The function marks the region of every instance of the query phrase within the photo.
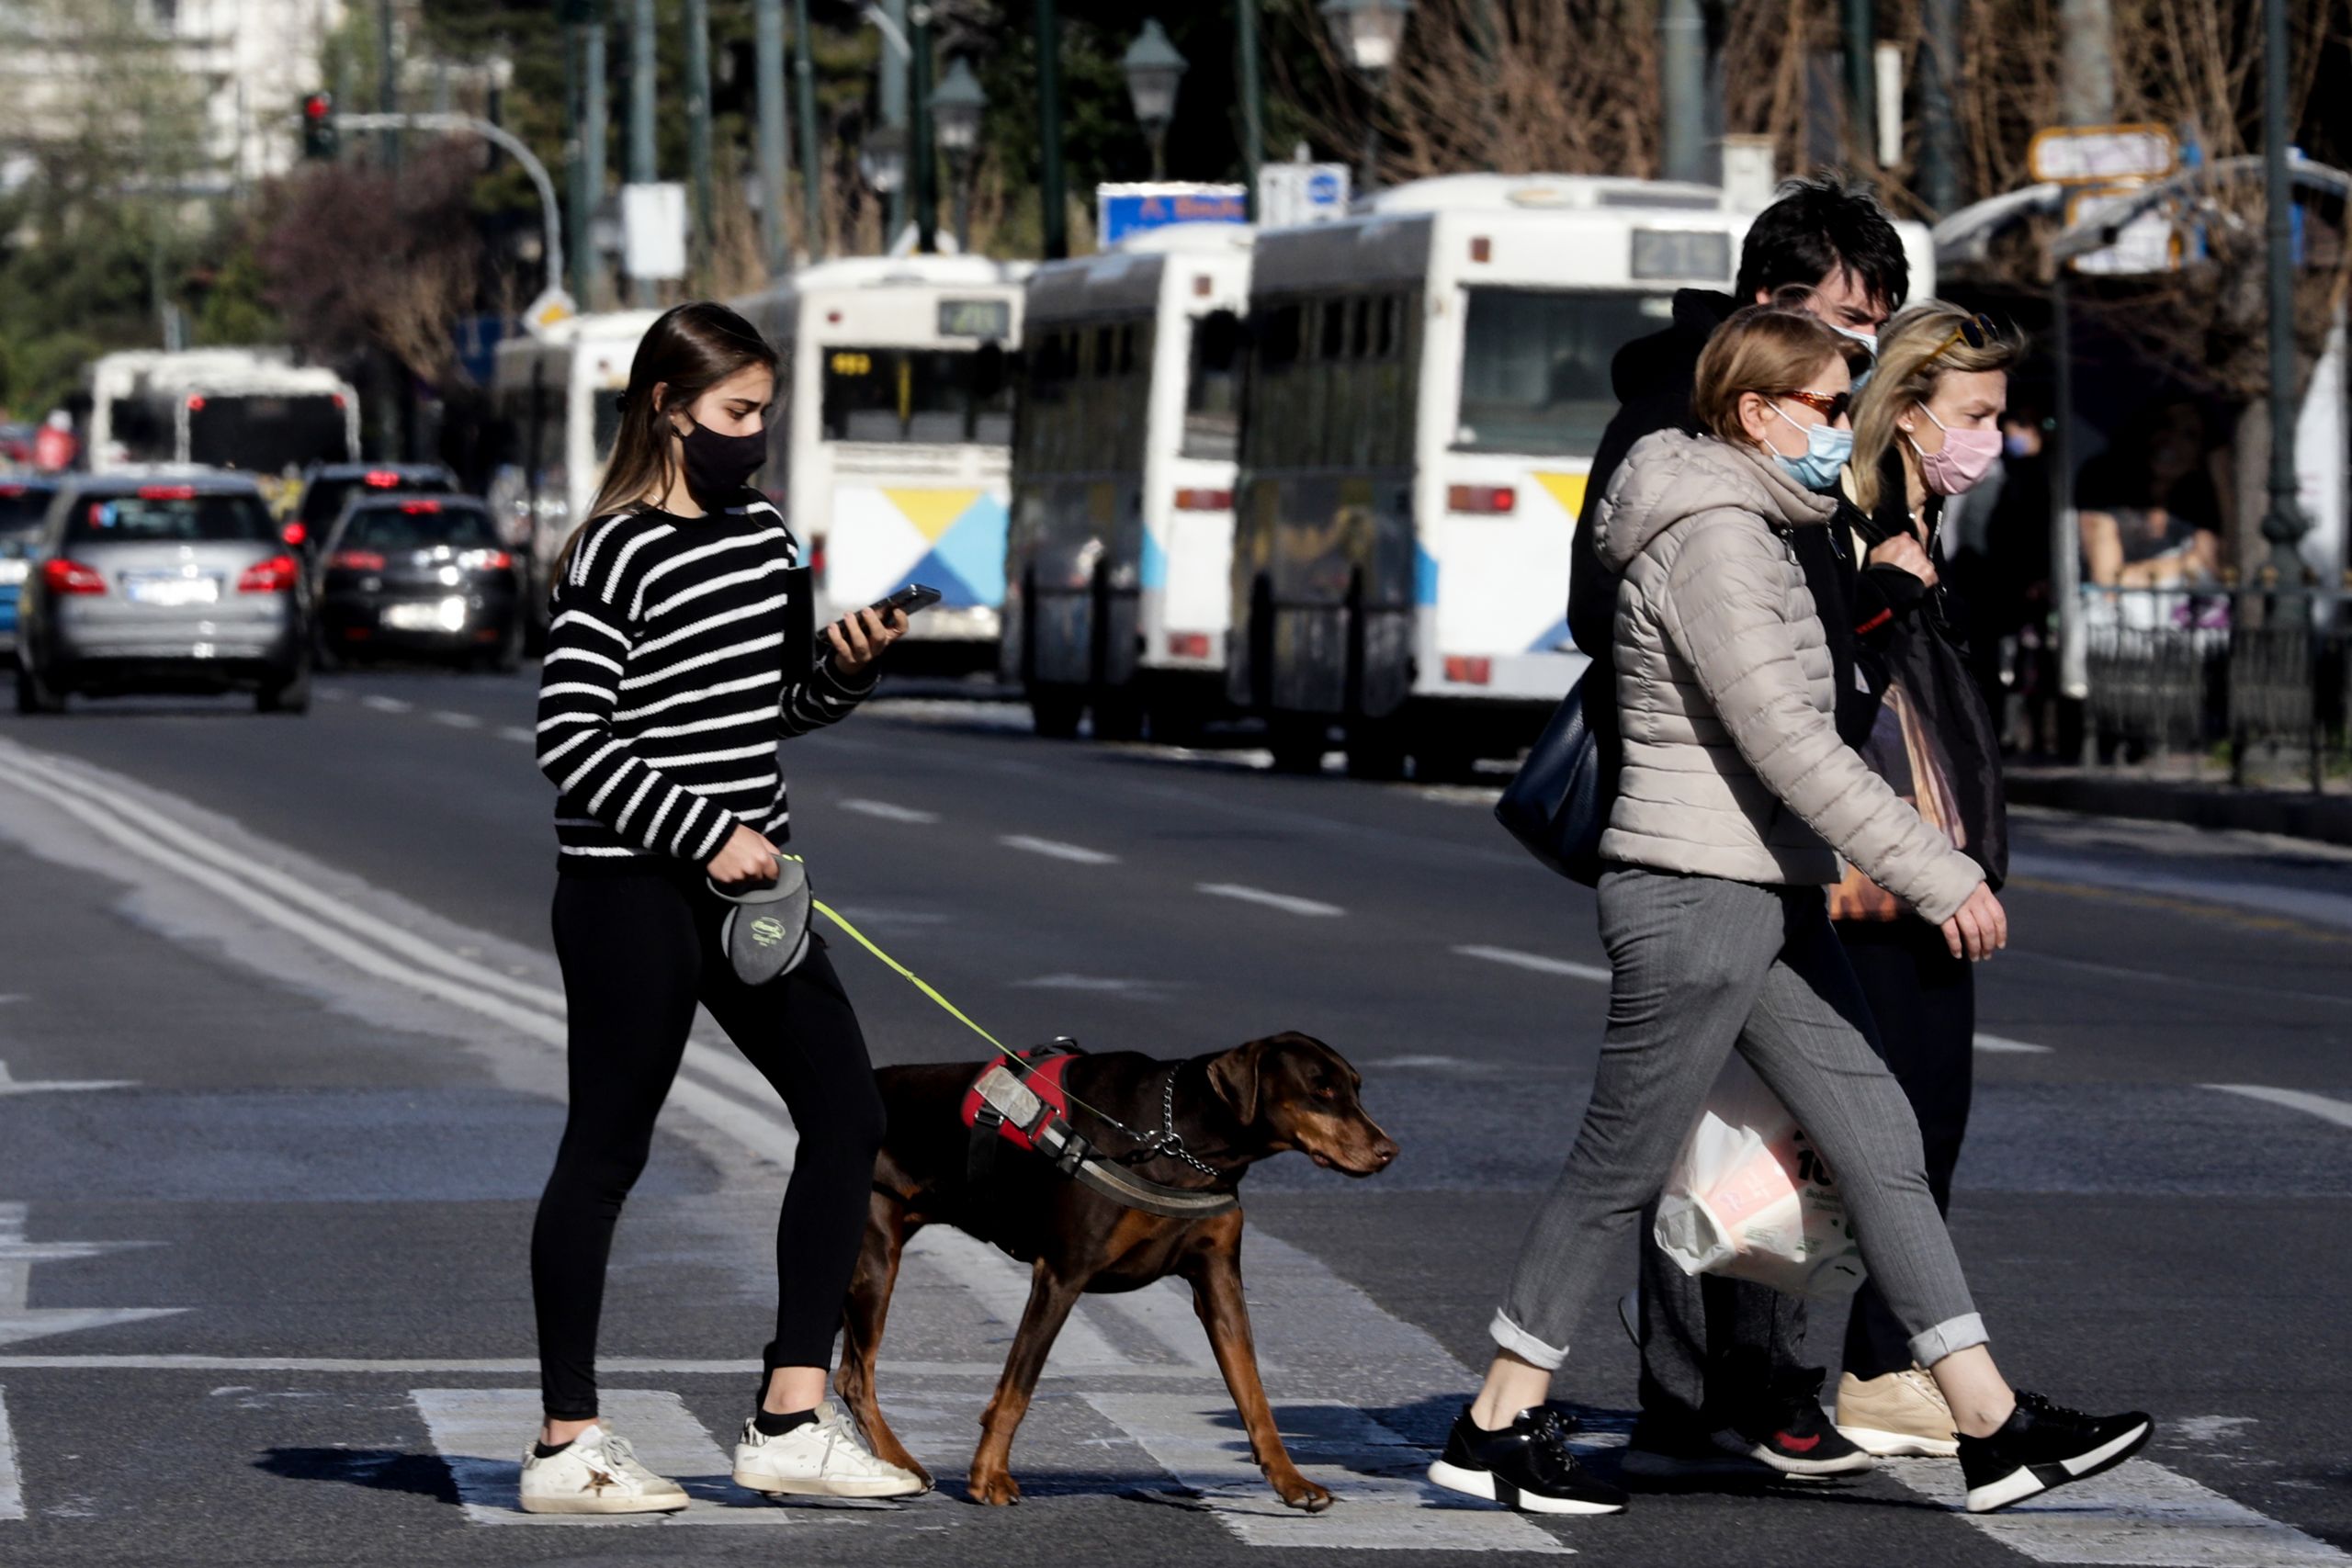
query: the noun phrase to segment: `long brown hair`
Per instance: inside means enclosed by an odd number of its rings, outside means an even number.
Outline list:
[[[676,477],[668,408],[691,405],[713,386],[751,366],[776,368],[778,354],[749,321],[722,303],[697,299],[665,310],[647,330],[635,351],[610,459],[586,518],[574,529],[559,556],[559,575],[568,572],[571,558],[589,522],[669,491]]]
[[[1927,300],[1895,315],[1880,333],[1876,367],[1853,404],[1854,447],[1849,468],[1852,499],[1865,513],[1874,512],[1881,495],[1883,459],[1901,434],[1894,422],[1905,412],[1931,401],[1943,377],[1951,372],[2007,371],[2021,357],[2023,344],[2013,333],[2006,332],[1977,347],[1953,337],[1974,318],[1970,311],[1942,301]]]

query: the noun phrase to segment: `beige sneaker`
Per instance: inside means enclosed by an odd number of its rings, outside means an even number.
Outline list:
[[[1930,1376],[1917,1367],[1863,1381],[1848,1372],[1841,1377],[1837,1398],[1836,1426],[1846,1438],[1871,1454],[1881,1457],[1951,1457],[1958,1452],[1957,1428],[1948,1405]]]
[[[677,1511],[689,1506],[689,1495],[674,1482],[655,1474],[637,1461],[627,1440],[594,1425],[560,1451],[542,1460],[532,1447],[524,1452],[518,1503],[525,1513],[568,1515],[619,1515]]]

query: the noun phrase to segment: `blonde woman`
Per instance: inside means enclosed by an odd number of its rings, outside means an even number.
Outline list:
[[[2022,349],[1988,319],[1932,300],[1901,312],[1883,331],[1876,371],[1854,403],[1855,444],[1833,526],[1849,532],[1851,558],[1870,558],[1851,593],[1855,632],[1883,694],[1871,733],[1858,748],[1865,763],[1959,852],[1975,861],[1996,890],[2006,874],[2006,826],[1997,733],[1970,670],[1963,612],[1937,574],[1938,536],[1946,500],[1974,488],[2001,457],[2008,373]],[[1939,1212],[1946,1212],[1972,1097],[1975,1006],[1972,965],[1949,953],[1904,900],[1850,863],[1829,897],[1831,917],[1878,1029],[1883,1054],[1918,1121],[1929,1188]],[[1905,1334],[1875,1283],[1864,1284],[1849,1316],[1838,1396],[1838,1426],[1846,1438],[1874,1456],[1949,1456],[1958,1450],[1952,1416],[1933,1380],[1916,1367]]]

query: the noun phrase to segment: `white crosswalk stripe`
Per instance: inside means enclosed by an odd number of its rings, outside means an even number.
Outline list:
[[[538,1431],[541,1415],[540,1393],[534,1389],[417,1389],[410,1394],[429,1432],[434,1448],[448,1467],[468,1517],[479,1524],[647,1524],[664,1516],[606,1518],[526,1515],[518,1507],[519,1456]],[[689,1507],[667,1519],[677,1524],[773,1522],[782,1516],[759,1497],[733,1485],[731,1458],[673,1392],[623,1389],[605,1391],[599,1400],[610,1430],[627,1438],[646,1468],[678,1482],[694,1500]]]
[[[0,1523],[24,1519],[27,1516],[15,1442],[6,1407],[6,1388],[0,1386]]]
[[[1088,1402],[1136,1438],[1158,1463],[1200,1497],[1227,1529],[1246,1545],[1281,1549],[1507,1551],[1564,1555],[1570,1550],[1516,1514],[1467,1501],[1457,1506],[1422,1477],[1430,1458],[1425,1450],[1350,1405],[1331,1401],[1283,1404],[1278,1412],[1286,1447],[1304,1474],[1340,1497],[1326,1514],[1306,1515],[1283,1504],[1261,1477],[1228,1403],[1182,1394],[1089,1393]]]
[[[2036,1562],[2115,1568],[2301,1568],[2352,1564],[2352,1555],[2259,1513],[2143,1457],[2109,1472],[1991,1516],[1961,1516],[1992,1539]],[[1914,1492],[1957,1507],[1965,1491],[1957,1461],[1918,1459],[1881,1461],[1886,1470]]]

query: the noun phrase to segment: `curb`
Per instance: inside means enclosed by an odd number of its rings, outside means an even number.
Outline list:
[[[2005,792],[2011,802],[2092,815],[2180,823],[2205,829],[2254,831],[2352,846],[2352,796],[2253,789],[2240,790],[2139,779],[2088,776],[2078,773],[2010,770],[2004,776]]]

